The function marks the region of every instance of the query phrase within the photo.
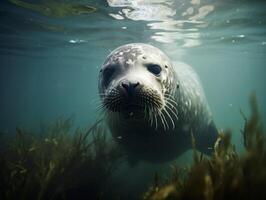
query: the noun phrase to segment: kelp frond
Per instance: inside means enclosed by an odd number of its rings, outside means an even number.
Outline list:
[[[97,122],[88,130],[77,129],[74,133],[70,132],[74,121],[70,118],[65,120],[59,119],[41,135],[31,134],[17,127],[15,138],[10,142],[9,146],[0,152],[0,199],[34,199],[75,199],[72,197],[81,198],[101,198],[104,194],[107,182],[115,169],[122,155],[121,151],[111,142],[106,139],[106,130],[101,120]]]
[[[244,143],[245,151],[242,156],[238,154],[231,142],[231,132],[228,131],[221,133],[215,145],[213,155],[209,158],[201,158],[194,149],[194,163],[186,172],[185,178],[178,178],[176,168],[173,174],[174,179],[169,178],[168,182],[158,183],[159,181],[144,194],[143,199],[156,200],[174,199],[179,200],[231,200],[240,199],[245,200],[249,199],[266,200],[266,147],[265,149],[266,142],[265,136],[259,114],[257,103],[255,96],[250,97],[251,115],[249,119],[244,116],[245,125],[242,131]]]

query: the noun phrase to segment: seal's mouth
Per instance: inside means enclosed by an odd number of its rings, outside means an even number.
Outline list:
[[[151,111],[153,111],[160,110],[163,106],[163,102],[158,92],[147,87],[145,88],[143,87],[132,95],[128,95],[128,93],[126,93],[120,90],[115,87],[107,92],[103,99],[103,104],[106,109],[113,112],[119,113],[128,118],[128,117],[133,118],[145,118],[145,116],[149,115]]]
[[[127,104],[123,106],[122,107],[120,111],[120,113],[121,113],[127,118],[142,118],[144,115],[144,107],[138,104]]]
[[[158,91],[147,87],[142,89],[134,95],[125,95],[121,91],[114,88],[108,90],[102,98],[103,108],[109,111],[108,113],[116,113],[124,119],[128,120],[134,123],[138,121],[145,121],[149,123],[151,127],[154,127],[156,131],[156,129],[161,128],[165,130],[174,129],[178,120],[178,115],[177,104],[172,94],[166,93],[162,94]]]
[[[136,104],[128,104],[126,105],[121,109],[127,111],[131,111],[144,110],[143,106]]]

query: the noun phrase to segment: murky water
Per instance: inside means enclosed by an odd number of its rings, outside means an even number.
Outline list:
[[[240,114],[240,109],[248,115],[249,111],[248,98],[252,91],[256,93],[260,109],[264,122],[266,122],[266,87],[266,1],[232,1],[193,0],[189,1],[181,0],[130,0],[58,1],[54,0],[46,1],[34,1],[4,0],[0,4],[0,131],[12,132],[17,125],[31,129],[38,129],[40,123],[48,123],[61,116],[67,117],[73,115],[77,126],[85,127],[93,122],[98,115],[96,108],[99,104],[97,84],[97,79],[99,68],[107,55],[115,48],[126,43],[139,42],[148,43],[160,48],[174,61],[183,61],[194,67],[200,77],[216,123],[219,129],[230,128],[235,131],[233,142],[240,147],[242,142],[240,130],[243,124],[243,120]],[[135,168],[134,175],[136,180],[144,174]]]

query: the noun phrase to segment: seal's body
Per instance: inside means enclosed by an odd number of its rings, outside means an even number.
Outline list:
[[[172,64],[168,57],[160,50],[150,45],[137,43],[122,46],[113,51],[107,58],[101,68],[99,78],[99,90],[107,122],[114,138],[128,152],[130,160],[145,160],[158,162],[171,160],[185,151],[191,148],[191,133],[195,138],[197,148],[204,153],[210,153],[217,136],[217,131],[213,122],[209,108],[203,91],[196,73],[188,65],[181,63],[176,63]]]

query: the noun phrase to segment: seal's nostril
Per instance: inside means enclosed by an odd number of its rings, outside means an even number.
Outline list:
[[[135,88],[139,86],[141,84],[138,82],[134,83],[132,83],[133,88]]]
[[[122,88],[125,90],[127,94],[129,94],[133,95],[136,91],[140,84],[139,82],[133,82],[127,81],[123,81],[121,84]]]
[[[128,82],[123,82],[121,83],[122,87],[126,90],[129,90],[129,86],[130,87]]]

